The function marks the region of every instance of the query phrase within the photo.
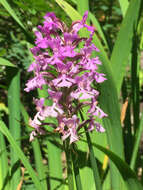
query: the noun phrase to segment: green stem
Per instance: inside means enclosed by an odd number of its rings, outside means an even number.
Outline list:
[[[87,141],[89,149],[90,161],[92,168],[94,177],[95,185],[96,190],[102,190],[101,180],[100,177],[98,169],[96,160],[95,158],[93,149],[91,140],[90,136],[88,132],[86,132],[86,134]],[[83,122],[84,120],[83,116],[80,110],[80,115]],[[86,131],[86,127],[85,126],[85,131]]]
[[[138,54],[138,46],[139,42],[137,34],[134,34],[133,42],[132,53],[132,60],[131,71],[132,93],[133,112],[134,126],[134,135],[139,125],[139,66],[138,62],[139,64],[138,57],[139,57]]]
[[[78,164],[78,158],[76,152],[74,154],[73,150],[74,152],[74,144],[71,146],[73,147],[72,156],[73,166],[75,179],[77,190],[82,190],[82,187],[80,175]]]
[[[69,144],[70,143],[66,141],[64,144],[65,152],[66,156],[67,170],[67,174],[68,184],[69,190],[74,190],[74,187],[73,174],[72,159],[71,150]]]

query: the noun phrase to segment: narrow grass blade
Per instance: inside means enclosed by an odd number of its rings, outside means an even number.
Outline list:
[[[0,66],[6,66],[13,67],[17,67],[9,61],[5,59],[0,57]]]
[[[88,10],[89,12],[89,4],[88,0],[81,0],[83,1],[77,0],[77,9],[81,16],[82,15],[83,15],[85,11],[87,11]]]
[[[12,136],[4,123],[5,122],[0,121],[0,130],[6,137],[8,141],[12,147],[15,152],[15,153],[19,158],[20,159],[27,170],[33,181],[33,183],[34,183],[37,190],[44,190],[41,188],[41,184],[39,180],[31,166],[31,165],[24,154],[21,150],[17,144],[18,143],[14,140],[13,136]]]
[[[0,189],[2,189],[9,190],[10,188],[9,180],[8,180],[9,178],[10,173],[9,175],[10,170],[9,172],[8,161],[8,156],[6,148],[5,140],[3,135],[0,131]]]
[[[0,0],[0,2],[9,13],[14,19],[21,27],[22,28],[25,30],[26,30],[24,25],[22,23],[18,17],[15,13],[15,12],[11,7],[6,0]]]
[[[97,164],[95,157],[93,148],[91,140],[89,133],[86,133],[86,137],[89,150],[90,161],[92,170],[93,170],[94,181],[96,190],[102,190],[101,182],[98,169]],[[84,118],[82,113],[80,110],[80,116],[82,121],[84,121]],[[86,128],[85,129],[86,131]]]
[[[21,134],[20,133],[21,129],[20,127],[20,123],[16,121],[19,120],[20,120],[20,73],[18,69],[12,68],[7,68],[7,73],[9,85],[8,83],[8,99],[9,117],[9,125],[10,131],[12,135],[15,139],[20,139]],[[20,166],[12,175],[12,189],[16,189],[19,183],[21,178],[20,175]],[[13,167],[16,162],[17,164],[18,159],[19,159],[13,148],[11,148],[10,159],[11,167]],[[20,142],[21,141],[17,142],[17,145],[20,146]]]
[[[128,0],[118,0],[122,11],[123,17],[124,17],[128,8],[129,3]]]
[[[132,0],[129,5],[126,15],[123,21],[115,43],[111,57],[111,64],[114,76],[115,82],[117,88],[118,94],[119,94],[121,87],[121,86],[125,72],[125,69],[127,65],[130,52],[131,52],[132,44],[132,39],[137,26],[137,22],[138,20],[141,2],[141,0]],[[136,10],[135,8],[136,6]]]
[[[32,141],[32,145],[34,154],[35,164],[36,169],[38,173],[38,176],[41,182],[41,186],[43,190],[47,190],[47,182],[46,178],[45,169],[43,163],[42,154],[40,149],[40,145],[38,140],[36,137],[34,141]],[[25,123],[28,123],[29,119],[28,113],[26,111],[22,103],[21,106],[21,112]],[[28,131],[30,132],[29,129]]]
[[[128,190],[136,190],[134,189],[142,190],[143,188],[141,184],[138,180],[136,175],[132,169],[128,166],[126,162],[124,162],[121,158],[111,151],[95,143],[93,145],[97,148],[103,152],[108,155],[108,156],[114,163],[120,172],[124,180],[125,181],[128,188]]]
[[[130,165],[130,166],[133,170],[135,167],[136,160],[139,147],[141,137],[143,130],[143,112],[142,115],[139,126],[137,130],[135,138],[135,142],[132,155]]]
[[[87,141],[89,149],[90,159],[91,165],[93,172],[95,184],[96,190],[102,190],[101,182],[98,169],[96,160],[93,149],[90,137],[91,136],[87,133],[86,135],[87,139]]]
[[[100,36],[103,41],[103,42],[105,45],[106,50],[109,51],[109,47],[105,36],[100,25],[100,24],[94,15],[90,12],[89,13],[89,18],[95,27],[98,32]]]
[[[82,186],[81,180],[79,167],[78,162],[78,157],[76,153],[75,147],[74,143],[72,147],[73,149],[72,153],[71,151],[72,157],[73,167],[75,179],[76,185],[77,190],[82,190],[83,189]]]
[[[137,34],[138,33],[135,33],[133,39],[133,44],[131,58],[131,87],[132,91],[131,93],[132,95],[131,100],[132,98],[133,112],[133,120],[134,134],[135,134],[137,129],[139,125],[139,121],[140,105],[140,99],[139,82],[139,72],[140,62],[139,49],[138,51],[139,47],[139,38]]]
[[[18,25],[22,28],[23,32],[25,35],[27,39],[27,41],[28,41],[33,44],[34,40],[30,33],[28,32],[26,28],[23,24],[22,22],[16,14],[14,10],[10,5],[7,0],[0,0],[0,4],[4,5],[3,6],[8,12],[16,22],[17,24],[18,22]]]

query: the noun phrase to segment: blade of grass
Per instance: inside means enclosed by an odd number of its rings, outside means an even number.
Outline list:
[[[132,92],[131,90],[132,98],[131,96],[133,107],[133,122],[134,134],[135,134],[137,129],[139,125],[139,118],[140,106],[139,104],[140,100],[138,99],[140,99],[139,95],[140,97],[139,86],[139,66],[140,62],[139,57],[139,49],[138,51],[139,45],[139,38],[137,34],[135,32],[133,39],[133,43],[131,59],[131,86]]]
[[[109,47],[105,36],[100,25],[100,24],[94,15],[90,12],[89,13],[89,18],[92,22],[94,25],[100,36],[103,41],[103,42],[105,45],[106,50],[109,51]]]
[[[84,15],[84,12],[88,10],[89,12],[89,4],[88,0],[82,0],[84,1],[77,0],[77,11],[78,11],[80,15]]]
[[[38,173],[38,176],[41,182],[41,186],[43,190],[47,190],[47,183],[45,171],[43,163],[42,154],[40,149],[40,145],[38,140],[36,137],[34,141],[32,141],[32,146],[34,154],[35,164],[36,169]],[[28,123],[29,121],[29,116],[24,107],[22,103],[21,105],[21,112],[25,123]],[[29,130],[28,130],[29,132],[31,131]]]
[[[10,188],[9,179],[8,181],[9,174],[8,161],[8,157],[5,141],[3,134],[0,131],[0,189],[4,189],[3,188],[6,190],[9,190]]]
[[[0,57],[0,66],[6,66],[13,67],[17,67],[9,61],[5,59]]]
[[[95,158],[93,149],[91,139],[89,133],[86,133],[86,137],[89,149],[90,159],[91,166],[93,171],[95,186],[96,190],[102,190],[101,182],[98,169],[96,160]],[[80,116],[82,120],[83,122],[84,120],[84,118],[82,113],[80,110]],[[86,128],[85,129],[86,131]]]
[[[15,139],[20,139],[21,134],[20,133],[20,123],[16,121],[19,120],[20,120],[20,74],[19,70],[11,67],[12,68],[7,68],[7,73],[9,85],[8,83],[8,99],[9,117],[9,125],[10,131],[12,135]],[[11,183],[12,185],[11,189],[16,189],[21,179],[20,174],[20,165],[19,168],[13,174]],[[15,166],[14,165],[18,160],[19,159],[13,148],[11,148],[10,159],[11,167]],[[17,145],[20,146],[20,142],[21,141],[17,142]]]
[[[143,130],[143,112],[142,114],[139,126],[137,130],[135,138],[135,142],[132,155],[130,165],[131,169],[134,169],[135,167],[136,160],[139,147],[141,137]]]
[[[136,190],[134,189],[142,190],[143,188],[141,184],[138,180],[136,175],[132,169],[131,171],[131,169],[126,162],[121,159],[121,158],[111,151],[110,150],[103,147],[95,143],[93,143],[94,146],[106,154],[114,163],[120,172],[129,190]]]
[[[18,143],[14,140],[13,136],[12,136],[4,123],[5,122],[0,121],[0,130],[6,137],[8,141],[13,148],[13,149],[15,152],[15,153],[19,158],[20,159],[27,170],[33,181],[33,183],[34,183],[37,190],[42,190],[40,181],[39,180],[31,166],[31,165],[24,154],[21,150],[17,144]]]
[[[136,29],[139,15],[141,3],[141,0],[132,0],[129,5],[126,15],[123,21],[119,32],[115,43],[111,57],[111,64],[115,81],[118,93],[119,94],[124,75],[125,75],[125,69],[127,65],[130,52],[131,52],[132,44],[132,40],[134,33],[134,32]],[[135,8],[136,6],[136,10]]]
[[[129,3],[128,0],[118,0],[122,11],[123,17],[124,17],[128,8]]]
[[[22,29],[26,30],[24,25],[22,23],[18,17],[15,13],[15,12],[11,7],[6,0],[0,0],[0,2],[9,13],[20,26]]]
[[[14,9],[12,9],[9,3],[5,0],[0,0],[0,4],[4,5],[3,6],[8,12],[16,22],[17,24],[18,22],[18,24],[22,29],[27,39],[27,41],[28,41],[33,44],[34,41],[32,36],[31,35],[26,29],[26,28],[23,24],[19,18],[15,13]]]

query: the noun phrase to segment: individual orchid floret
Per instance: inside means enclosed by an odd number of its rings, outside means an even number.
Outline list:
[[[108,115],[99,107],[97,99],[99,95],[98,86],[95,84],[100,84],[106,80],[106,77],[104,73],[100,73],[98,69],[102,64],[98,56],[93,56],[95,52],[100,52],[93,42],[93,37],[95,29],[93,26],[88,26],[86,22],[89,13],[86,11],[81,21],[79,20],[72,23],[71,27],[68,28],[65,23],[59,20],[54,13],[47,13],[44,17],[43,25],[39,25],[37,30],[35,33],[36,38],[35,41],[36,46],[30,49],[34,57],[34,61],[27,70],[34,73],[34,77],[27,82],[24,90],[28,92],[37,88],[41,89],[45,86],[47,86],[47,97],[38,99],[34,98],[34,102],[36,106],[37,113],[35,114],[34,119],[30,119],[29,123],[33,130],[30,136],[30,140],[32,140],[39,134],[44,134],[48,127],[52,127],[54,132],[56,132],[60,134],[62,140],[69,140],[70,144],[79,140],[81,136],[81,132],[80,131],[84,127],[85,132],[92,132],[94,129],[98,132],[104,132],[105,130],[100,123],[100,120]],[[83,122],[79,116],[82,112],[82,107],[87,107],[86,118]],[[89,32],[89,37],[80,37],[79,32],[83,28]],[[52,118],[57,120],[56,124],[47,122]],[[47,100],[50,100],[51,104],[46,104]],[[44,130],[44,125],[47,125],[46,130]]]

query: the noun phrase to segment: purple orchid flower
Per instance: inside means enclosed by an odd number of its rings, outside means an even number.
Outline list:
[[[86,11],[81,21],[74,21],[69,29],[65,23],[59,20],[54,13],[47,13],[44,17],[43,25],[38,26],[38,31],[35,32],[36,39],[35,42],[36,46],[31,49],[35,60],[28,69],[28,72],[34,72],[34,77],[27,82],[24,90],[28,92],[37,88],[42,89],[43,85],[47,85],[48,89],[48,96],[46,99],[52,100],[52,106],[47,106],[45,102],[45,98],[37,99],[33,99],[36,106],[37,113],[35,114],[34,119],[30,119],[29,123],[33,129],[32,133],[30,135],[30,141],[34,139],[39,134],[45,134],[43,126],[45,125],[44,120],[52,117],[57,119],[57,125],[54,126],[54,131],[60,133],[62,140],[69,139],[70,144],[80,140],[80,130],[82,127],[87,125],[87,131],[93,131],[94,129],[98,132],[104,132],[105,130],[100,123],[96,121],[96,119],[100,120],[108,116],[98,105],[97,99],[99,95],[99,91],[95,88],[93,84],[101,83],[105,81],[106,77],[104,73],[99,73],[98,69],[101,65],[101,62],[98,56],[94,57],[92,56],[93,52],[99,52],[99,50],[92,41],[95,29],[93,26],[88,26],[86,22],[89,13]],[[81,122],[78,116],[78,112],[85,106],[88,108],[86,113],[87,119]],[[86,29],[90,33],[88,38],[79,36],[79,30],[83,28]]]

